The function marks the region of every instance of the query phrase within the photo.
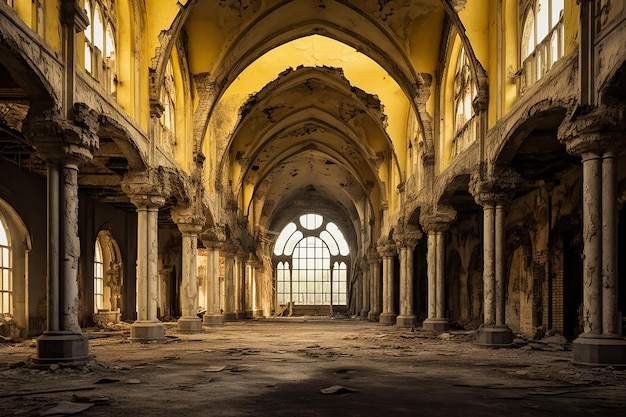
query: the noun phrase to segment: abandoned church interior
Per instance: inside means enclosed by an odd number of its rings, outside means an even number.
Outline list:
[[[626,68],[626,2],[605,0],[0,0],[0,328],[3,339],[37,338],[35,362],[45,364],[87,361],[91,343],[81,329],[111,323],[129,322],[131,342],[162,341],[166,336],[164,323],[175,322],[180,333],[211,332],[233,321],[256,321],[281,316],[349,316],[395,328],[422,329],[438,334],[454,326],[474,330],[477,346],[507,347],[518,334],[530,338],[559,334],[572,343],[571,362],[581,366],[626,366],[623,313],[626,309]]]

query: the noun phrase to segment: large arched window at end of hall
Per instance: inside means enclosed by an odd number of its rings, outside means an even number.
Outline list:
[[[520,89],[522,93],[528,87],[541,79],[564,54],[564,35],[563,20],[564,0],[520,0],[519,4],[522,27],[520,47],[520,52],[522,64]]]
[[[276,291],[278,304],[285,305],[291,302],[295,305],[335,305],[340,306],[347,305],[347,287],[349,247],[341,231],[335,223],[331,222],[317,214],[307,214],[299,217],[298,221],[289,223],[280,233],[274,249],[274,263],[276,267]]]
[[[109,230],[101,230],[96,237],[94,250],[93,293],[93,307],[94,313],[100,314],[110,312],[119,312],[121,307],[121,291],[123,283],[121,252],[118,244]]]
[[[116,32],[115,28],[116,22],[115,4],[113,0],[85,0],[85,10],[89,20],[89,24],[84,32],[85,41],[84,60],[85,70],[95,78],[103,86],[105,90],[115,97],[117,92],[117,86],[116,41]]]
[[[0,214],[0,273],[1,277],[0,284],[0,313],[5,314],[13,314],[12,301],[12,281],[11,248],[10,236],[6,224],[3,218]]]

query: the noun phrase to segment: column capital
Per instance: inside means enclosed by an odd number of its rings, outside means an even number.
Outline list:
[[[152,168],[139,172],[129,173],[122,179],[122,189],[129,197],[132,203],[137,207],[162,207],[169,196],[170,182],[167,172],[158,168]]]
[[[457,211],[450,207],[438,207],[435,211],[425,212],[420,215],[420,222],[423,228],[427,233],[438,232],[442,233],[448,230],[451,224],[456,220]]]
[[[497,166],[487,178],[480,178],[479,175],[472,175],[469,185],[469,191],[474,197],[476,203],[482,206],[493,206],[506,203],[512,199],[516,188],[522,179],[518,172],[508,167]]]
[[[189,233],[199,235],[204,229],[204,217],[202,213],[198,213],[193,207],[185,205],[186,206],[178,206],[171,209],[170,212],[172,219],[177,225],[181,233]]]
[[[601,106],[591,109],[576,108],[558,128],[558,140],[566,146],[567,152],[573,155],[582,156],[587,153],[600,153],[620,147],[620,141],[626,130],[626,105]]]
[[[99,147],[99,138],[97,134],[99,123],[97,113],[82,103],[76,103],[73,109],[73,119],[63,118],[58,109],[51,109],[35,115],[31,115],[25,120],[22,131],[34,148],[48,161],[64,161],[78,164],[93,159],[93,154]]]
[[[239,249],[239,245],[232,241],[224,241],[226,242],[222,242],[222,244],[220,248],[220,252],[223,257],[228,258],[235,258],[237,254]]]
[[[396,252],[396,245],[394,241],[388,238],[387,238],[380,240],[377,245],[377,249],[380,254],[383,258],[396,256],[394,255],[398,252]]]
[[[410,225],[406,224],[399,228],[394,236],[397,247],[400,248],[405,247],[412,250],[414,249],[420,239],[422,238],[423,234],[416,225]]]

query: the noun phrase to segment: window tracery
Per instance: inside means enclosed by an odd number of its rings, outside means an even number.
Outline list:
[[[522,30],[520,48],[522,67],[520,71],[521,77],[521,91],[540,80],[564,54],[564,37],[563,20],[564,0],[520,0],[520,6],[522,21]]]
[[[85,10],[90,23],[84,31],[85,41],[85,49],[84,53],[85,69],[90,74],[104,86],[105,90],[115,97],[117,93],[117,85],[118,81],[117,77],[116,54],[116,32],[115,28],[116,22],[115,4],[114,0],[85,0]]]
[[[175,103],[176,92],[172,62],[170,59],[167,64],[164,77],[163,85],[161,91],[161,100],[163,104],[163,114],[160,120],[163,133],[161,136],[161,144],[169,154],[173,154],[176,142]]]
[[[104,262],[103,258],[102,247],[99,239],[96,239],[95,251],[94,258],[94,311],[97,312],[104,307]]]
[[[347,305],[347,285],[349,246],[342,233],[335,223],[328,221],[318,214],[308,214],[300,217],[298,221],[289,223],[279,235],[274,250],[274,256],[276,267],[276,290],[278,303],[284,305],[292,301],[298,305]]]

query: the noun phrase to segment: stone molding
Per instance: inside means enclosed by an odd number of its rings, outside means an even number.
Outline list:
[[[613,105],[609,106],[602,106],[586,111],[577,107],[559,127],[558,132],[558,138],[561,143],[565,144],[567,152],[576,156],[581,156],[586,153],[602,154],[606,151],[621,148],[620,143],[626,129],[626,105]]]

